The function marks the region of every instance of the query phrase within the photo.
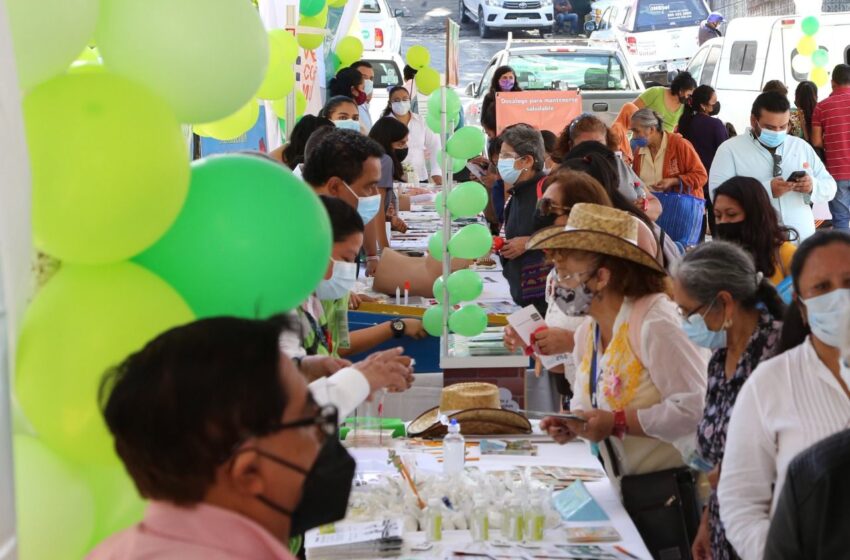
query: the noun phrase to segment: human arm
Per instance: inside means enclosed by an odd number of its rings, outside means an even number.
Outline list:
[[[378,241],[378,245],[381,250],[389,247],[389,243],[386,226],[387,218],[385,207],[386,200],[389,191],[383,188],[379,190],[381,198],[378,213],[372,223],[376,229],[376,234]]]
[[[442,171],[439,160],[441,153],[440,138],[423,123],[422,125],[424,129],[425,137],[425,148],[429,155],[430,170],[431,178],[437,184],[442,184]]]
[[[812,118],[812,133],[810,141],[815,148],[823,148],[823,134],[822,111],[821,107],[816,106]]]
[[[534,344],[539,348],[541,354],[547,356],[569,353],[573,351],[575,346],[574,339],[574,332],[566,329],[547,327],[546,329],[538,332],[533,335]]]
[[[708,507],[705,507],[701,516],[700,524],[696,536],[692,545],[692,555],[695,560],[712,560],[711,555],[710,528],[710,523],[708,515]]]
[[[810,202],[815,203],[822,203],[831,201],[835,197],[837,190],[837,185],[835,180],[828,172],[825,166],[812,147],[807,144],[803,147],[807,151],[806,160],[809,164],[809,171],[808,176],[811,177],[811,189],[809,193]]]
[[[795,478],[794,467],[795,461],[789,468],[777,505],[772,517],[765,544],[764,560],[788,560],[806,558],[802,543],[798,499],[795,487]]]
[[[644,211],[651,220],[655,221],[661,216],[663,209],[659,199],[652,194],[651,192],[647,191],[646,194],[646,205]]]
[[[526,252],[526,246],[530,236],[518,236],[520,237],[515,237],[506,241],[501,251],[501,255],[505,258],[513,260],[518,258]]]
[[[678,177],[685,186],[690,188],[691,191],[695,196],[704,198],[703,187],[708,182],[708,174],[697,153],[692,144],[688,141],[684,139],[680,139],[677,148],[677,157],[681,171]]]
[[[366,255],[366,276],[373,276],[377,267],[379,258],[378,249],[378,234],[375,225],[380,219],[376,217],[366,225],[364,233],[364,248]],[[383,226],[382,221],[380,226]]]
[[[349,334],[350,344],[348,348],[340,348],[338,353],[342,356],[348,356],[368,351],[377,346],[392,339],[394,335],[391,327],[392,321],[387,321],[374,326],[352,331]],[[420,319],[405,318],[401,320],[405,323],[405,332],[404,336],[418,340],[423,338],[427,335]]]
[[[708,196],[713,199],[713,193],[719,186],[727,180],[737,175],[737,171],[733,157],[733,152],[732,141],[722,144],[718,149],[713,160],[709,174],[709,191]]]

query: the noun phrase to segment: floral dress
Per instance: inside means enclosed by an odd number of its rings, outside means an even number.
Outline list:
[[[757,327],[737,364],[735,374],[727,381],[725,371],[726,347],[715,351],[708,365],[708,373],[705,410],[697,431],[699,447],[702,458],[714,465],[721,465],[726,442],[728,423],[738,394],[744,383],[753,371],[761,362],[774,356],[778,351],[782,323],[774,320],[767,312],[762,311]],[[717,493],[713,489],[709,501],[709,521],[712,556],[713,560],[731,560],[737,557],[732,545],[727,541],[720,517]]]

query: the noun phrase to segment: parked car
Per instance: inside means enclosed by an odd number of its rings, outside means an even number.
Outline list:
[[[496,30],[539,30],[541,34],[552,32],[554,11],[552,0],[460,0],[459,11],[461,15],[461,23],[477,23],[480,37],[485,38],[492,37]]]
[[[799,16],[739,17],[730,21],[723,37],[710,40],[702,45],[687,67],[698,83],[713,86],[721,103],[720,119],[733,124],[740,134],[750,123],[751,105],[767,81],[778,79],[787,85],[792,93],[799,82],[809,79],[809,75],[795,71],[793,60],[798,56],[796,47],[802,35]],[[816,36],[819,46],[827,50],[830,56],[826,69],[830,71],[838,63],[850,63],[850,12],[837,13],[824,13],[819,16],[820,28]],[[832,85],[828,82],[818,88],[819,99],[823,99],[830,94]]]
[[[590,32],[591,45],[617,44],[629,57],[645,82],[666,83],[669,71],[683,69],[699,48],[698,33],[700,23],[708,17],[709,10],[705,0],[628,0],[611,4],[606,9],[599,24],[588,22],[586,29]]]
[[[403,15],[403,10],[399,9],[391,10],[386,0],[362,0],[358,17],[361,29],[361,36],[365,51],[386,51],[392,53],[400,53],[402,34],[401,28],[396,17]]]
[[[374,86],[372,99],[369,106],[373,123],[381,118],[381,114],[388,104],[389,94],[389,88],[403,83],[403,73],[404,61],[397,52],[377,51],[364,51],[361,59],[371,62],[374,72]]]
[[[519,84],[525,90],[556,90],[577,89],[581,91],[583,111],[595,114],[608,124],[612,124],[623,104],[633,101],[644,89],[643,82],[622,51],[608,47],[591,47],[582,41],[550,41],[532,46],[536,41],[514,41],[509,37],[506,48],[494,55],[484,72],[480,82],[468,84],[465,94],[472,99],[466,104],[465,117],[467,125],[480,123],[480,109],[496,68],[503,65],[510,65],[516,73]]]

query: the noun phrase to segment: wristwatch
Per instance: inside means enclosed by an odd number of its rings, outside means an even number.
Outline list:
[[[623,439],[627,432],[627,426],[626,415],[624,410],[618,410],[614,412],[614,424],[612,432],[612,435],[620,439]]]
[[[396,319],[391,322],[391,328],[393,335],[395,339],[402,338],[405,334],[405,329],[406,329],[404,321],[400,319]]]

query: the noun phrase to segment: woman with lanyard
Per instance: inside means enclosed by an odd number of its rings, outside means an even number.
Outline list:
[[[574,205],[565,230],[530,248],[551,250],[557,273],[556,302],[566,315],[587,317],[575,334],[574,360],[578,364],[571,409],[581,420],[547,417],[540,424],[559,444],[580,437],[589,440],[602,456],[609,479],[621,486],[625,506],[654,556],[663,548],[676,545],[686,555],[693,534],[680,534],[668,526],[660,537],[647,518],[659,512],[636,506],[643,492],[655,488],[649,474],[674,469],[671,476],[684,482],[688,475],[680,451],[672,444],[692,440],[703,412],[707,352],[699,350],[682,331],[680,315],[669,296],[670,281],[655,256],[657,252],[654,236],[647,228],[642,236],[639,220],[619,210],[593,204]],[[678,487],[683,517],[688,506],[696,507],[693,482]],[[698,519],[694,519],[692,529],[695,534]]]

